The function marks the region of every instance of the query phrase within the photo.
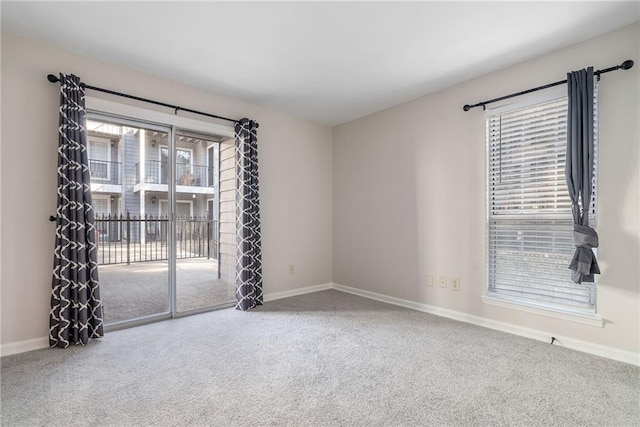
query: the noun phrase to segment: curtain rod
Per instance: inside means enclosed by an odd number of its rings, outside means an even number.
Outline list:
[[[519,96],[541,90],[567,83],[567,79],[559,81],[541,86],[530,89],[481,102],[471,105],[468,104],[463,107],[463,111],[468,111],[472,108],[482,106],[484,111],[486,108],[486,104],[495,102],[510,98]],[[603,74],[621,69],[622,70],[627,70],[633,67],[635,61],[631,60],[625,60],[622,64],[604,69],[595,71],[594,73],[599,79],[601,74]]]
[[[84,88],[101,92],[126,98],[148,103],[174,109],[174,115],[179,111],[183,111],[213,118],[237,123],[238,120],[228,118],[182,107],[162,102],[140,97],[111,90],[89,85],[84,83],[80,83]],[[47,74],[47,80],[52,83],[59,83],[60,78],[52,74]],[[258,122],[255,127],[259,127]]]

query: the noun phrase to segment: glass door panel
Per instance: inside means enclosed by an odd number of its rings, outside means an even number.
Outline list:
[[[233,302],[235,295],[235,287],[221,281],[218,266],[218,209],[216,184],[218,180],[218,137],[177,130],[175,140],[176,178],[175,203],[176,286],[176,310],[180,313],[196,310],[201,310]]]
[[[89,114],[87,121],[92,196],[94,207],[98,246],[98,270],[106,325],[124,324],[171,315],[169,279],[169,216],[160,211],[161,201],[168,199],[168,184],[160,182],[158,178],[161,170],[159,149],[161,145],[169,145],[170,128],[96,114]]]

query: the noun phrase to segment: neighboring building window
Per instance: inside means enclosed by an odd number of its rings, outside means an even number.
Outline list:
[[[110,167],[109,167],[111,158],[110,154],[111,148],[110,146],[111,142],[109,139],[89,136],[89,152],[88,150],[91,178],[94,180],[110,180]]]
[[[95,228],[96,226],[97,237],[99,242],[105,242],[108,240],[109,228],[108,218],[111,213],[110,197],[106,196],[101,196],[93,194],[92,199],[94,213],[94,217],[96,221]]]
[[[94,212],[95,215],[100,217],[107,216],[111,213],[110,198],[106,196],[97,196],[95,195],[92,197]]]
[[[176,209],[175,213],[176,215],[176,219],[187,219],[193,217],[193,201],[176,200]],[[165,218],[168,214],[168,202],[165,198],[164,200],[160,200],[159,207],[159,215]]]
[[[571,272],[568,268],[575,249],[572,237],[572,221],[571,204],[565,180],[566,130],[567,98],[491,115],[487,118],[488,176],[488,295],[500,297],[539,306],[550,306],[573,310],[594,312],[596,307],[596,283],[575,284],[571,280]],[[594,166],[594,188],[590,210],[590,224],[595,226],[596,170]]]
[[[193,152],[189,149],[176,148],[176,179],[178,185],[196,185],[194,176],[193,165]],[[167,147],[161,147],[161,153],[160,151],[162,165],[168,165],[169,160],[168,149]],[[166,170],[161,179],[164,180],[160,182],[166,183]]]

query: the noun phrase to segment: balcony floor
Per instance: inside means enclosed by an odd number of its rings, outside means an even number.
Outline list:
[[[161,313],[168,312],[168,261],[154,261],[125,264],[99,266],[100,290],[104,308],[105,324]],[[231,302],[235,300],[235,286],[217,278],[217,261],[205,258],[193,258],[177,260],[177,307],[179,312]]]

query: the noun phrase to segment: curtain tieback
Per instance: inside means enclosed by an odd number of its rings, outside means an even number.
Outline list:
[[[599,243],[597,232],[593,228],[584,225],[574,224],[573,227],[573,238],[575,246],[589,249],[598,247]]]
[[[570,264],[569,269],[573,271],[572,275],[572,279],[575,283],[590,282],[594,281],[593,274],[600,274],[599,267],[595,256],[592,251],[593,248],[597,248],[599,244],[597,232],[592,228],[588,226],[577,224],[573,224],[573,237],[576,248],[573,259]]]

